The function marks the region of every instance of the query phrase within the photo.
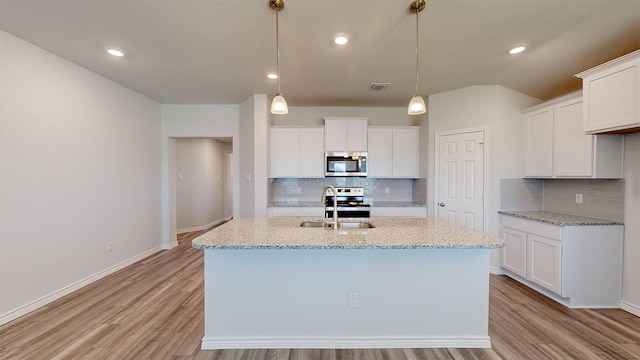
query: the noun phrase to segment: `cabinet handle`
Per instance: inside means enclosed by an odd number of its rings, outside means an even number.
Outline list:
[[[445,203],[444,202],[440,202],[437,204],[441,207],[445,207]]]

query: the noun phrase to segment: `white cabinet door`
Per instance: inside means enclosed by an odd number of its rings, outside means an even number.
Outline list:
[[[584,107],[582,105],[583,98],[579,91],[539,105],[523,112],[525,125],[524,138],[524,161],[525,167],[524,176],[539,178],[551,177],[558,178],[603,178],[608,179],[623,178],[623,162],[624,140],[622,135],[586,135],[583,126]]]
[[[347,151],[352,152],[366,152],[368,149],[368,136],[367,127],[368,121],[365,119],[356,119],[352,120],[347,120]]]
[[[368,177],[373,178],[387,178],[393,175],[392,171],[393,137],[393,129],[373,128],[368,129],[368,140],[369,148],[367,161],[368,171]]]
[[[524,114],[524,121],[525,125],[524,134],[524,177],[551,177],[553,174],[553,149],[554,111],[553,106],[546,106],[546,107]]]
[[[298,129],[292,128],[271,128],[271,135],[270,143],[271,153],[271,172],[270,176],[273,178],[284,177],[298,177],[298,164],[299,156]]]
[[[324,128],[320,127],[315,128],[311,127],[307,128],[286,128],[272,128],[270,142],[271,154],[270,158],[271,164],[270,178],[295,178],[302,177],[319,178],[324,177]]]
[[[298,133],[299,139],[299,151],[298,176],[302,177],[319,178],[324,177],[324,128],[301,128]]]
[[[526,233],[521,231],[509,228],[503,228],[503,238],[505,241],[505,246],[502,251],[502,267],[509,270],[518,275],[524,278],[527,274],[526,272],[527,242]]]
[[[640,127],[640,50],[577,75],[583,79],[584,103],[584,128],[586,132],[592,134]]]
[[[334,152],[347,151],[347,124],[345,120],[331,120],[325,119],[325,151],[330,152]]]
[[[558,294],[562,292],[561,276],[562,242],[560,241],[533,234],[527,234],[527,243],[527,279]]]
[[[393,140],[392,163],[392,173],[393,177],[410,178],[419,178],[419,153],[420,149],[419,138],[419,128],[412,128],[410,129],[393,129]]]
[[[368,148],[367,139],[368,135],[367,128],[368,118],[331,118],[325,117],[325,151],[330,152],[366,152]]]
[[[594,156],[593,151],[594,135],[585,135],[583,129],[583,110],[581,97],[559,103],[555,106],[553,159],[554,175],[561,177],[591,177],[593,173],[593,160]]]

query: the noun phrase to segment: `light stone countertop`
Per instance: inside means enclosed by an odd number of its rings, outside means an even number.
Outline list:
[[[324,228],[300,227],[301,221],[323,221],[319,219],[312,219],[300,217],[291,217],[287,218],[250,218],[234,219],[194,239],[192,243],[193,247],[200,249],[427,249],[489,249],[504,247],[504,240],[499,237],[437,219],[381,218],[359,219],[339,219],[343,221],[365,221],[374,224],[376,228],[364,229],[343,229],[335,230]]]
[[[498,211],[499,214],[512,216],[556,225],[567,226],[583,226],[606,225],[623,225],[623,222],[587,217],[565,214],[546,211]]]

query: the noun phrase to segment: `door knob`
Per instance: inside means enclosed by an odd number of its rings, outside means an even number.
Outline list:
[[[445,203],[444,202],[440,202],[437,204],[441,207],[445,207]]]

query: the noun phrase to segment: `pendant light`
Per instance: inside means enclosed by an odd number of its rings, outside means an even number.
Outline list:
[[[284,0],[269,0],[269,7],[275,11],[276,19],[276,46],[277,62],[276,60],[277,68],[278,91],[272,101],[271,108],[271,114],[288,114],[288,107],[286,101],[280,91],[280,81],[279,54],[279,28],[278,15],[279,11],[284,9]]]
[[[416,0],[410,4],[409,11],[416,14],[416,80],[415,91],[414,95],[410,101],[408,108],[408,115],[418,115],[426,113],[426,106],[423,98],[419,95],[418,88],[418,83],[419,77],[418,73],[419,59],[418,55],[419,53],[418,49],[419,41],[419,25],[418,21],[419,17],[418,14],[424,9],[426,5],[425,0]]]

